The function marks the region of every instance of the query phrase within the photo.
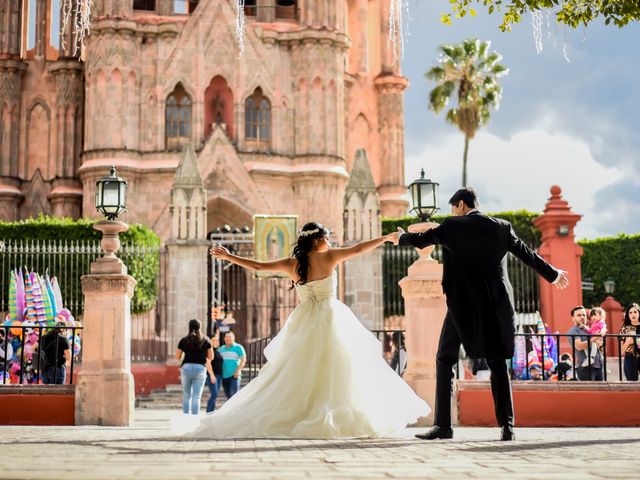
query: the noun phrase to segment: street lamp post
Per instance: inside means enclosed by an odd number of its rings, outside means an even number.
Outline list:
[[[425,171],[421,168],[421,177],[410,184],[408,188],[410,193],[412,205],[411,213],[414,213],[424,222],[428,221],[433,214],[439,209],[439,184],[429,179],[425,179]]]
[[[105,254],[91,265],[91,273],[127,274],[127,268],[115,254],[120,248],[119,234],[128,230],[128,225],[118,220],[119,216],[127,210],[126,199],[127,185],[126,181],[116,175],[116,168],[112,165],[110,175],[104,177],[96,182],[96,210],[107,218],[94,224],[94,228],[102,232],[101,246]]]
[[[408,228],[409,232],[420,232],[437,226],[437,224],[429,221],[431,217],[439,208],[439,184],[425,177],[425,170],[421,169],[420,178],[413,181],[408,188],[410,194],[412,207],[410,211],[416,214],[422,223],[411,224]],[[430,256],[435,246],[429,246],[422,249],[417,249],[420,255],[419,261],[434,261]]]
[[[608,296],[612,296],[614,294],[615,290],[615,282],[613,279],[609,278],[603,282],[605,292]]]
[[[126,210],[126,181],[116,176],[115,167],[111,167],[111,175],[101,178],[96,184],[96,209],[107,218],[95,223],[94,228],[102,233],[101,246],[105,254],[91,263],[90,274],[82,276],[82,287],[84,298],[83,362],[76,389],[75,400],[75,425],[130,426],[133,420],[134,402],[134,381],[131,370],[131,302],[136,282],[127,272],[127,268],[115,254],[120,247],[119,234],[129,229],[127,224],[117,220],[119,215]]]
[[[405,306],[404,327],[405,325],[407,351],[411,352],[404,378],[419,395],[432,405],[435,401],[435,387],[436,369],[435,360],[438,344],[438,337],[441,330],[446,311],[446,304],[441,285],[442,279],[442,265],[429,257],[435,246],[417,249],[420,256],[408,269],[407,274],[399,283],[401,288]],[[422,169],[420,177],[408,187],[412,204],[411,211],[419,217],[420,223],[413,224],[408,227],[409,232],[418,232],[437,227],[436,223],[428,222],[432,215],[439,209],[438,198],[439,184],[425,177],[425,173]],[[422,426],[434,423],[432,414],[418,422]]]

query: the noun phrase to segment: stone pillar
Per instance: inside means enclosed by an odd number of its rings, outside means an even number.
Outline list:
[[[608,333],[613,334],[619,333],[624,319],[624,308],[613,296],[609,295],[605,299],[599,306],[604,309],[606,313],[606,321]],[[616,338],[607,339],[606,351],[607,357],[618,356],[619,353],[618,342]]]
[[[179,340],[188,333],[188,321],[193,318],[199,319],[206,326],[207,314],[207,276],[208,242],[205,240],[185,242],[175,240],[171,240],[166,243],[168,252],[167,269],[168,274],[167,283],[168,338],[170,353],[174,352]],[[170,354],[168,363],[173,364],[175,359]]]
[[[378,92],[378,115],[380,155],[380,184],[378,188],[383,216],[389,216],[394,217],[406,215],[408,207],[407,191],[404,182],[404,130],[403,93],[409,83],[407,79],[401,76],[384,75],[376,78],[374,83]]]
[[[128,226],[122,222],[112,221],[103,221],[95,224],[95,228],[103,233],[101,245],[106,254],[91,264],[91,274],[82,277],[83,293],[85,297],[82,370],[78,375],[75,400],[75,424],[80,425],[128,426],[133,422],[134,400],[134,381],[131,371],[131,300],[136,282],[131,276],[127,275],[127,269],[115,255],[120,246],[118,234],[127,230]]]
[[[540,290],[541,317],[549,326],[552,331],[559,331],[564,334],[573,324],[571,320],[570,311],[573,307],[582,304],[581,271],[580,258],[584,250],[575,242],[574,227],[582,216],[572,211],[567,201],[563,200],[561,196],[561,188],[555,184],[550,190],[551,195],[545,207],[543,215],[534,220],[534,224],[542,234],[542,241],[538,252],[545,260],[554,266],[568,272],[570,285],[564,290],[558,290],[551,284],[540,278],[539,282]]]
[[[420,258],[409,267],[407,276],[399,282],[405,303],[405,320],[406,342],[408,365],[403,377],[419,396],[429,403],[433,409],[435,402],[436,374],[436,355],[439,338],[446,312],[446,300],[441,286],[443,266],[429,256],[435,247],[431,246],[419,250]],[[413,224],[407,229],[411,232],[418,232],[438,226],[434,223]],[[421,426],[433,424],[433,412],[421,422]],[[453,421],[456,421],[456,409],[452,408]]]
[[[344,199],[344,237],[343,245],[347,246],[380,236],[381,232],[380,207],[375,185],[365,150],[361,149],[357,152],[353,168],[346,189]],[[362,323],[370,330],[383,328],[382,281],[382,248],[346,261],[344,267],[344,301],[351,308]]]
[[[75,177],[80,164],[80,158],[82,142],[82,125],[84,98],[83,64],[76,59],[63,59],[52,63],[48,69],[56,81],[56,112],[55,119],[57,126],[56,177],[70,178]]]
[[[276,2],[271,0],[256,0],[256,18],[258,22],[270,23],[275,21],[275,6]]]
[[[0,176],[19,177],[18,159],[19,155],[21,102],[23,77],[27,69],[27,63],[18,60],[8,59],[0,59],[0,124],[2,139],[0,143]]]

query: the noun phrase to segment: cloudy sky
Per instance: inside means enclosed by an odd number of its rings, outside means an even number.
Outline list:
[[[443,43],[455,43],[472,36],[492,41],[492,47],[503,55],[503,62],[510,70],[509,76],[503,78],[503,96],[500,110],[493,113],[490,123],[477,134],[469,149],[468,183],[477,188],[483,211],[503,211],[523,208],[538,212],[543,210],[551,185],[558,184],[575,212],[584,215],[575,231],[579,239],[640,232],[640,23],[633,24],[621,29],[599,23],[577,31],[552,26],[544,31],[543,53],[537,54],[529,16],[507,33],[499,32],[500,17],[478,12],[478,16],[455,21],[451,27],[439,23],[440,14],[448,11],[448,0],[409,0],[411,19],[402,69],[411,82],[405,96],[406,128],[406,183],[418,177],[423,166],[429,177],[439,182],[443,203],[461,184],[463,137],[459,131],[428,109],[428,93],[434,84],[424,79],[424,73],[438,60],[437,46]],[[569,60],[563,53],[564,44]]]

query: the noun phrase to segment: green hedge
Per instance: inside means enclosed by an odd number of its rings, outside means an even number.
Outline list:
[[[533,224],[533,220],[541,214],[526,211],[528,210],[519,210],[517,211],[512,211],[493,213],[488,213],[488,215],[506,220],[512,223],[514,230],[525,243],[536,248],[540,243],[540,233]],[[383,235],[395,231],[398,226],[406,230],[408,226],[419,221],[416,217],[410,216],[405,217],[391,218],[383,218],[382,223],[382,227]],[[442,215],[437,215],[432,218],[433,222],[440,223],[448,216]]]
[[[129,274],[137,280],[132,306],[134,314],[147,311],[154,307],[158,296],[158,277],[160,266],[160,237],[144,225],[132,224],[127,232],[120,234],[122,249],[118,254],[127,267]],[[45,252],[24,254],[17,258],[7,254],[7,261],[0,262],[0,273],[5,289],[3,300],[7,300],[9,270],[18,266],[25,266],[44,274],[47,267],[50,274],[58,276],[63,297],[68,303],[79,305],[82,298],[80,276],[89,272],[90,264],[100,253],[87,251],[83,253],[71,254]],[[67,218],[40,216],[38,218],[12,222],[0,222],[0,241],[18,241],[26,239],[35,243],[44,242],[51,245],[66,246],[77,249],[87,241],[99,241],[102,233],[92,228],[95,221],[87,219],[75,220]],[[64,278],[63,272],[72,270],[78,274],[67,276],[75,278]],[[81,313],[74,310],[74,315]],[[4,309],[7,305],[0,305]]]
[[[583,249],[583,254],[581,260],[581,271],[583,280],[593,281],[594,290],[583,290],[583,302],[585,306],[590,306],[600,304],[606,296],[604,289],[603,282],[608,279],[612,279],[616,282],[614,296],[624,307],[630,303],[640,301],[640,234],[632,235],[621,234],[615,237],[610,237],[579,241],[578,243]]]

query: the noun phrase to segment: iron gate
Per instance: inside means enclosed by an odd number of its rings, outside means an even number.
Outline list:
[[[254,272],[210,256],[208,272],[209,276],[209,289],[208,293],[209,309],[207,328],[208,335],[212,336],[215,328],[222,332],[230,329],[234,332],[239,343],[246,344],[253,340],[275,334],[298,303],[295,290],[289,288],[291,283],[290,279],[276,276],[265,278],[258,278]],[[209,235],[210,246],[223,245],[236,255],[254,258],[254,239],[252,234],[239,232],[237,233],[213,233]]]

